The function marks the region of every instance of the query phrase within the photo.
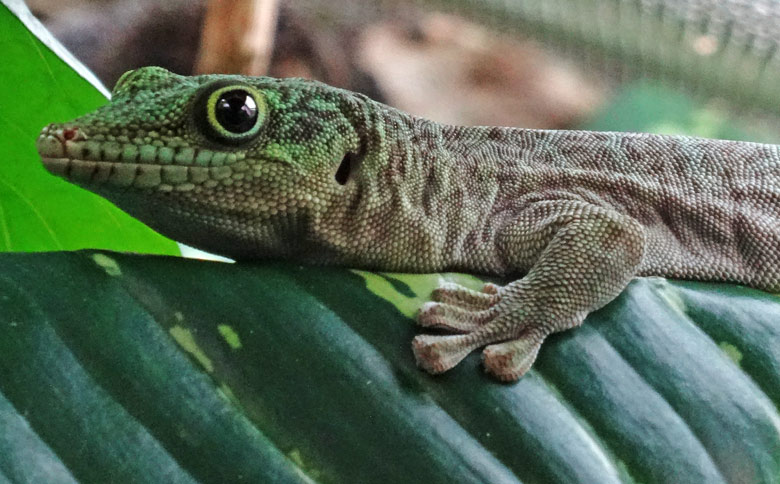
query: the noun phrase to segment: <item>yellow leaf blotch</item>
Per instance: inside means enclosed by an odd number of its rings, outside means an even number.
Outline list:
[[[104,269],[107,274],[111,276],[121,276],[122,274],[121,270],[118,264],[115,260],[104,254],[100,253],[96,253],[92,255],[93,261],[99,266]]]
[[[242,344],[239,337],[238,333],[230,326],[225,324],[220,324],[217,328],[219,332],[224,339],[227,343],[233,350],[237,350],[242,348]]]
[[[741,351],[734,345],[725,341],[718,344],[719,348],[738,366],[740,366],[743,355]]]
[[[483,281],[473,276],[455,273],[426,274],[390,273],[382,274],[358,270],[353,270],[353,272],[363,278],[369,291],[393,304],[401,313],[410,318],[414,318],[422,304],[429,300],[432,291],[445,281],[452,282],[477,290],[481,288]],[[415,296],[411,297],[398,291],[383,275],[404,283]]]
[[[214,369],[213,363],[197,344],[190,330],[179,326],[174,326],[170,328],[169,332],[174,339],[181,347],[195,358],[207,372],[211,373]]]

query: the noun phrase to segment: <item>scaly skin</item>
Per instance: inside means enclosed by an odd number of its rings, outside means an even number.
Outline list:
[[[780,292],[780,148],[772,145],[639,134],[445,126],[413,117],[359,95],[310,81],[218,75],[183,77],[152,67],[129,72],[117,84],[110,104],[69,123],[45,127],[36,145],[48,170],[103,196],[165,235],[200,248],[239,259],[274,258],[388,271],[428,272],[450,270],[521,278],[502,287],[488,284],[481,293],[445,283],[419,313],[420,325],[443,328],[459,335],[417,335],[412,345],[419,365],[434,374],[451,368],[470,352],[484,345],[484,367],[503,381],[517,379],[530,368],[546,335],[580,325],[587,314],[614,299],[634,276],[647,275],[734,282]],[[255,117],[238,112],[253,100],[257,107]]]

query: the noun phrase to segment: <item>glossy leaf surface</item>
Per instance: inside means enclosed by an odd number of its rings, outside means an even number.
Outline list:
[[[0,255],[0,442],[0,474],[12,482],[52,481],[197,482],[591,482],[737,482],[776,483],[780,474],[780,324],[780,297],[736,286],[637,279],[616,301],[589,317],[584,327],[548,339],[533,370],[517,384],[498,384],[483,374],[476,353],[448,374],[433,378],[415,368],[409,342],[418,331],[409,316],[443,277],[475,285],[475,279],[466,276],[379,274],[281,264],[220,264],[179,259],[89,252],[75,253]]]

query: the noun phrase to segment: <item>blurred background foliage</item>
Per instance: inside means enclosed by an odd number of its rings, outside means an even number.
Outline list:
[[[546,128],[587,128],[693,134],[760,141],[776,141],[780,100],[778,45],[780,38],[780,3],[769,0],[386,0],[371,2],[356,0],[246,0],[231,2],[200,0],[30,0],[28,4],[50,30],[109,87],[126,69],[156,64],[182,74],[222,72],[314,78],[359,92],[418,115],[453,124],[483,124]]]

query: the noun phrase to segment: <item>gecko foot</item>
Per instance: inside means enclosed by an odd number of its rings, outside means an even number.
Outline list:
[[[574,317],[568,324],[555,325],[550,312],[532,301],[524,291],[516,287],[509,289],[491,285],[484,288],[482,292],[470,290],[447,282],[434,292],[433,296],[436,301],[425,303],[418,314],[418,322],[421,326],[437,328],[460,334],[450,335],[419,335],[412,341],[413,350],[418,366],[431,373],[436,374],[449,370],[474,350],[487,345],[483,352],[483,364],[486,371],[503,381],[515,381],[530,369],[546,336],[557,327],[572,327],[581,323],[582,317]]]

